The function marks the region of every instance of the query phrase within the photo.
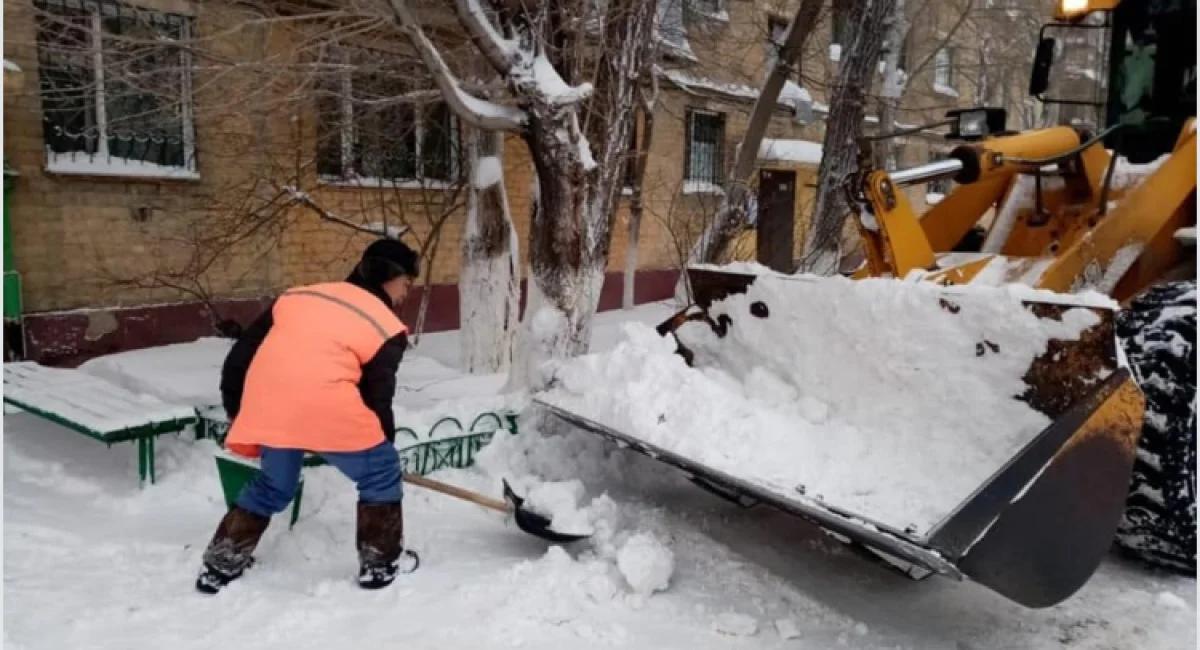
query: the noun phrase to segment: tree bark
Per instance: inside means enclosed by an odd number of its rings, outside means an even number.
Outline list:
[[[850,181],[857,169],[858,139],[862,131],[868,90],[873,86],[886,24],[892,13],[895,0],[856,0],[849,8],[847,19],[852,26],[850,42],[843,48],[838,72],[833,87],[823,146],[824,153],[818,172],[818,188],[814,211],[798,270],[823,275],[831,275],[837,272],[843,228],[849,209],[845,199],[844,185]]]
[[[506,372],[511,368],[519,315],[519,278],[516,253],[517,239],[507,201],[502,169],[504,133],[473,130],[468,132],[468,159],[470,163],[466,220],[463,237],[463,265],[459,283],[462,365],[464,372],[484,374]]]

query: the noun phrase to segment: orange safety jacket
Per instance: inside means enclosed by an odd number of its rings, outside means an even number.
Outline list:
[[[231,451],[249,457],[258,457],[260,446],[322,452],[344,452],[370,449],[395,435],[386,429],[393,423],[389,406],[394,393],[396,369],[408,329],[379,296],[350,282],[334,282],[290,289],[279,297],[264,318],[268,321],[260,341],[251,340],[250,359],[240,394],[235,400],[232,426],[224,444]],[[360,389],[363,370],[389,342],[402,341],[392,364],[385,364],[385,394],[387,414],[382,414],[368,406]],[[227,360],[223,385],[238,382],[237,371],[229,368],[238,355],[235,349]]]

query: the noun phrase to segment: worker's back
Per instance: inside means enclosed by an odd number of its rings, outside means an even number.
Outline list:
[[[232,450],[245,443],[281,448],[300,448],[312,451],[342,451],[364,449],[384,440],[378,417],[365,404],[358,387],[363,365],[372,359],[386,340],[404,331],[404,325],[378,297],[346,281],[295,288],[283,294],[272,309],[273,325],[254,357],[246,377],[241,409],[235,420],[226,443]]]

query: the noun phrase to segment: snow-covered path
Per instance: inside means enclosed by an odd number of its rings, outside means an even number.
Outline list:
[[[1111,559],[1077,596],[1048,610],[1025,610],[976,585],[934,578],[916,583],[850,551],[811,526],[769,511],[739,509],[696,488],[647,459],[581,435],[540,441],[532,430],[494,445],[478,470],[440,472],[436,478],[491,491],[500,481],[495,469],[582,480],[592,497],[606,491],[618,507],[620,528],[651,533],[674,552],[675,568],[669,590],[646,597],[631,594],[615,567],[586,547],[558,549],[524,535],[490,511],[408,486],[405,538],[422,555],[422,567],[382,593],[363,592],[353,585],[353,487],[331,468],[319,468],[306,479],[303,518],[293,531],[278,517],[260,547],[257,566],[217,597],[203,597],[191,589],[200,553],[223,510],[210,443],[168,438],[159,445],[159,483],[140,492],[136,486],[135,455],[130,445],[109,448],[25,414],[4,417],[4,644],[6,648],[183,649],[225,647],[281,648],[498,648],[623,647],[683,648],[1044,649],[1052,648],[1173,650],[1196,647],[1195,582]],[[125,381],[206,400],[219,360],[199,344],[111,357],[89,365],[90,372],[125,374]],[[501,384],[496,378],[459,378],[453,374],[453,335],[436,335],[405,363],[404,384],[426,388],[401,395],[415,408],[468,392],[493,393]],[[597,345],[612,345],[619,315],[605,314],[597,331]],[[784,640],[774,624],[790,620],[800,636]],[[666,312],[659,307],[638,310],[637,318],[651,323]],[[754,635],[730,634],[753,622]],[[508,398],[479,396],[488,405]]]

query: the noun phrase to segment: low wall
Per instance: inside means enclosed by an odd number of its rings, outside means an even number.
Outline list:
[[[74,367],[94,357],[124,351],[192,341],[200,337],[216,335],[212,317],[202,303],[194,302],[104,310],[34,313],[23,317],[21,341],[10,341],[14,328],[6,328],[6,356],[22,358],[51,366]],[[433,285],[424,331],[435,332],[457,329],[459,325],[458,285]],[[672,270],[647,270],[636,273],[635,303],[642,304],[672,297],[678,273]],[[215,307],[223,318],[230,318],[246,326],[269,304],[269,299],[216,302]],[[623,282],[621,273],[608,273],[605,278],[599,305],[601,312],[620,308]],[[416,286],[401,308],[401,315],[409,325],[415,324],[423,289]],[[522,311],[525,303],[526,287],[522,281]]]

